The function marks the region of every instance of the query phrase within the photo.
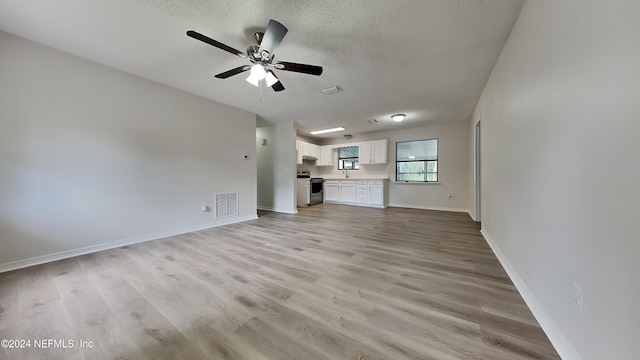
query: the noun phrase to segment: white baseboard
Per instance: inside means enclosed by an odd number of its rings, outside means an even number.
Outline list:
[[[263,206],[259,205],[257,207],[258,210],[270,211],[282,213],[292,214],[296,214],[297,212],[297,207],[294,211],[281,209],[267,206]]]
[[[560,330],[548,313],[513,267],[499,248],[491,236],[482,228],[481,233],[514,284],[527,305],[554,347],[562,359],[567,360],[581,360],[581,358],[566,337]]]
[[[390,203],[389,206],[392,207],[411,208],[415,209],[432,210],[441,211],[462,212],[469,213],[469,209],[457,208],[441,207],[416,205],[404,204]]]
[[[153,234],[137,236],[102,244],[94,245],[76,249],[67,250],[51,254],[44,255],[21,260],[0,264],[0,273],[14,270],[73,257],[135,244],[182,234],[245,221],[249,220],[258,219],[257,215],[251,215],[249,216],[224,218],[214,223],[210,223],[172,230]]]

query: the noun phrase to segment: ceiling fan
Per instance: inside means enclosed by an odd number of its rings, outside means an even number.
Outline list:
[[[274,61],[274,53],[288,31],[286,27],[277,21],[270,20],[264,33],[258,31],[253,35],[258,45],[252,45],[247,48],[246,52],[242,52],[197,32],[192,30],[187,31],[186,35],[238,56],[249,60],[251,64],[244,65],[215,75],[216,78],[225,79],[250,70],[250,75],[246,80],[255,86],[259,86],[263,79],[268,87],[272,87],[274,91],[278,92],[285,89],[270,67],[280,70],[296,72],[319,76],[322,74],[323,68],[319,66],[280,61]]]

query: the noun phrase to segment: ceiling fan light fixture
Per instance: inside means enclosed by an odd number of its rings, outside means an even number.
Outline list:
[[[405,114],[395,114],[390,117],[396,122],[400,122],[403,121],[406,116]]]
[[[257,87],[259,86],[260,79],[261,80],[265,78],[265,70],[263,66],[259,64],[256,64],[252,66],[250,70],[250,74],[246,81]]]
[[[335,128],[324,129],[322,130],[310,131],[311,134],[316,135],[334,132],[347,130],[343,127],[337,127]]]
[[[269,70],[269,71],[266,72],[265,77],[264,77],[268,88],[272,86],[279,81],[277,77],[273,74],[273,72]]]
[[[252,74],[245,80],[248,82],[253,85],[257,87],[259,86],[260,79],[255,76]]]
[[[266,72],[264,67],[260,64],[256,64],[251,67],[250,72],[251,76],[253,76],[259,80],[261,80],[265,78]]]

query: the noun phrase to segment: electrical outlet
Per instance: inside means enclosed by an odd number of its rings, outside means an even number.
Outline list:
[[[573,301],[574,303],[581,313],[584,312],[584,305],[583,292],[581,287],[574,283],[573,286]]]

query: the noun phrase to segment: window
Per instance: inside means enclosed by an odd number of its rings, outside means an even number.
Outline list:
[[[342,147],[338,149],[338,170],[355,170],[359,169],[359,146],[351,146],[349,147]]]
[[[438,182],[438,139],[429,139],[425,140],[398,142],[396,144],[396,181],[415,182]]]

